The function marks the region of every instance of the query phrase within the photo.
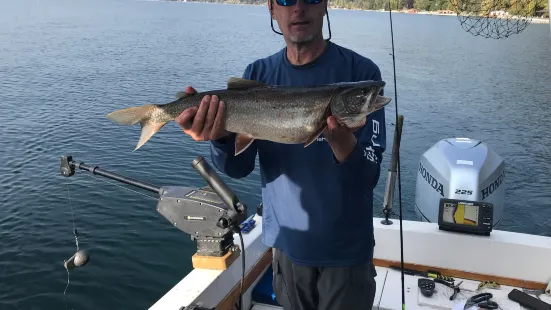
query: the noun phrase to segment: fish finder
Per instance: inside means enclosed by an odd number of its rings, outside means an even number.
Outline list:
[[[485,235],[489,236],[492,230],[493,216],[493,204],[486,202],[441,198],[439,205],[438,225],[440,230],[451,231],[474,234]]]

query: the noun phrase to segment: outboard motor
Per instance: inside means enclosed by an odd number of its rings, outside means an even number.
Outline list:
[[[493,214],[492,225],[495,229],[502,217],[505,192],[504,180],[505,170],[505,164],[501,157],[483,142],[467,138],[447,138],[439,141],[421,156],[418,168],[416,182],[416,213],[420,216],[422,221],[427,221],[433,223],[438,223],[440,198],[459,199],[469,201],[485,202],[493,204]]]

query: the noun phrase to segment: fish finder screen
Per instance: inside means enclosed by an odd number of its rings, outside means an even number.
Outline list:
[[[443,209],[443,221],[447,222],[461,225],[478,226],[479,211],[479,207],[474,205],[458,203],[459,204],[451,203],[445,203]]]

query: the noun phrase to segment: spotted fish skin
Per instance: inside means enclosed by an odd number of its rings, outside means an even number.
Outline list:
[[[140,125],[142,129],[136,151],[167,123],[173,120],[187,108],[199,106],[203,97],[207,95],[216,95],[227,105],[223,128],[228,131],[236,134],[236,155],[242,152],[256,139],[288,144],[302,144],[306,147],[315,140],[327,126],[326,121],[328,116],[332,115],[341,123],[350,127],[363,126],[368,115],[382,108],[390,102],[390,98],[378,95],[385,85],[384,81],[368,81],[330,84],[311,87],[270,86],[259,82],[238,78],[229,78],[227,89],[214,90],[192,94],[179,93],[176,100],[165,104],[151,104],[118,110],[108,114],[107,118],[120,125]]]

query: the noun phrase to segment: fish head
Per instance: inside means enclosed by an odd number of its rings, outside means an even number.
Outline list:
[[[345,125],[349,128],[358,128],[364,126],[367,120],[368,115],[382,108],[392,100],[388,97],[380,96],[379,94],[385,84],[383,81],[361,81],[363,82],[343,83],[337,89],[331,100],[331,113],[341,125]]]

